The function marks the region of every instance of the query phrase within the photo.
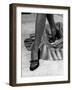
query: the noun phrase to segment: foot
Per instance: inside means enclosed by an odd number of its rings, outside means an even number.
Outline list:
[[[56,29],[55,28],[51,28],[51,32],[50,34],[48,30],[46,30],[47,37],[50,43],[54,42],[56,38],[55,36],[56,34]]]
[[[30,66],[30,70],[32,71],[38,68],[39,66],[39,61],[37,60],[32,60]]]
[[[37,56],[39,56],[34,58],[39,58],[37,59],[33,59],[34,57],[32,57],[32,61],[31,59],[30,66],[30,70],[32,71],[38,68],[39,66],[40,53],[40,50],[38,50]],[[30,55],[33,56],[33,54]]]

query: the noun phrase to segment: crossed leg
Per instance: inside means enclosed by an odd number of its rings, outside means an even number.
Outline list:
[[[31,57],[30,70],[32,71],[36,69],[39,65],[39,61],[38,54],[40,53],[38,53],[40,42],[41,44],[41,38],[43,34],[45,26],[46,19],[46,17],[49,22],[52,34],[53,38],[54,37],[56,33],[54,32],[56,32],[55,29],[55,24],[54,19],[52,14],[37,14],[36,19],[35,32],[35,40],[31,53]]]

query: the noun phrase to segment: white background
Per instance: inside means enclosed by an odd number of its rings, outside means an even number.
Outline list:
[[[39,4],[54,5],[58,5],[56,6],[60,5],[64,5],[69,6],[71,7],[71,10],[72,11],[72,0],[0,0],[0,90],[25,90],[23,89],[28,90],[45,90],[43,89],[48,90],[55,90],[53,89],[58,90],[65,90],[63,89],[67,90],[71,90],[72,88],[72,77],[71,79],[71,83],[69,84],[60,84],[48,85],[34,86],[27,86],[23,87],[25,86],[19,87],[13,87],[9,86],[8,82],[9,84],[9,4],[12,3],[30,3]],[[72,61],[71,63],[71,69],[72,67]],[[71,18],[72,17],[72,13],[72,12],[71,12]],[[71,19],[71,23],[72,22],[72,18]],[[72,71],[71,74],[72,76]],[[71,28],[72,30],[72,27]],[[72,31],[71,32],[72,34]]]

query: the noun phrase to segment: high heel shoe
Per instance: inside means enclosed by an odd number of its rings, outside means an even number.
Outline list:
[[[38,68],[39,66],[40,53],[40,50],[38,50],[38,59],[34,60],[31,60],[30,63],[30,70],[32,71]]]

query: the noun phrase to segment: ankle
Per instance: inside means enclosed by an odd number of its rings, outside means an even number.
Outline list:
[[[31,59],[33,60],[37,60],[38,58],[38,52],[34,51],[31,51]]]

